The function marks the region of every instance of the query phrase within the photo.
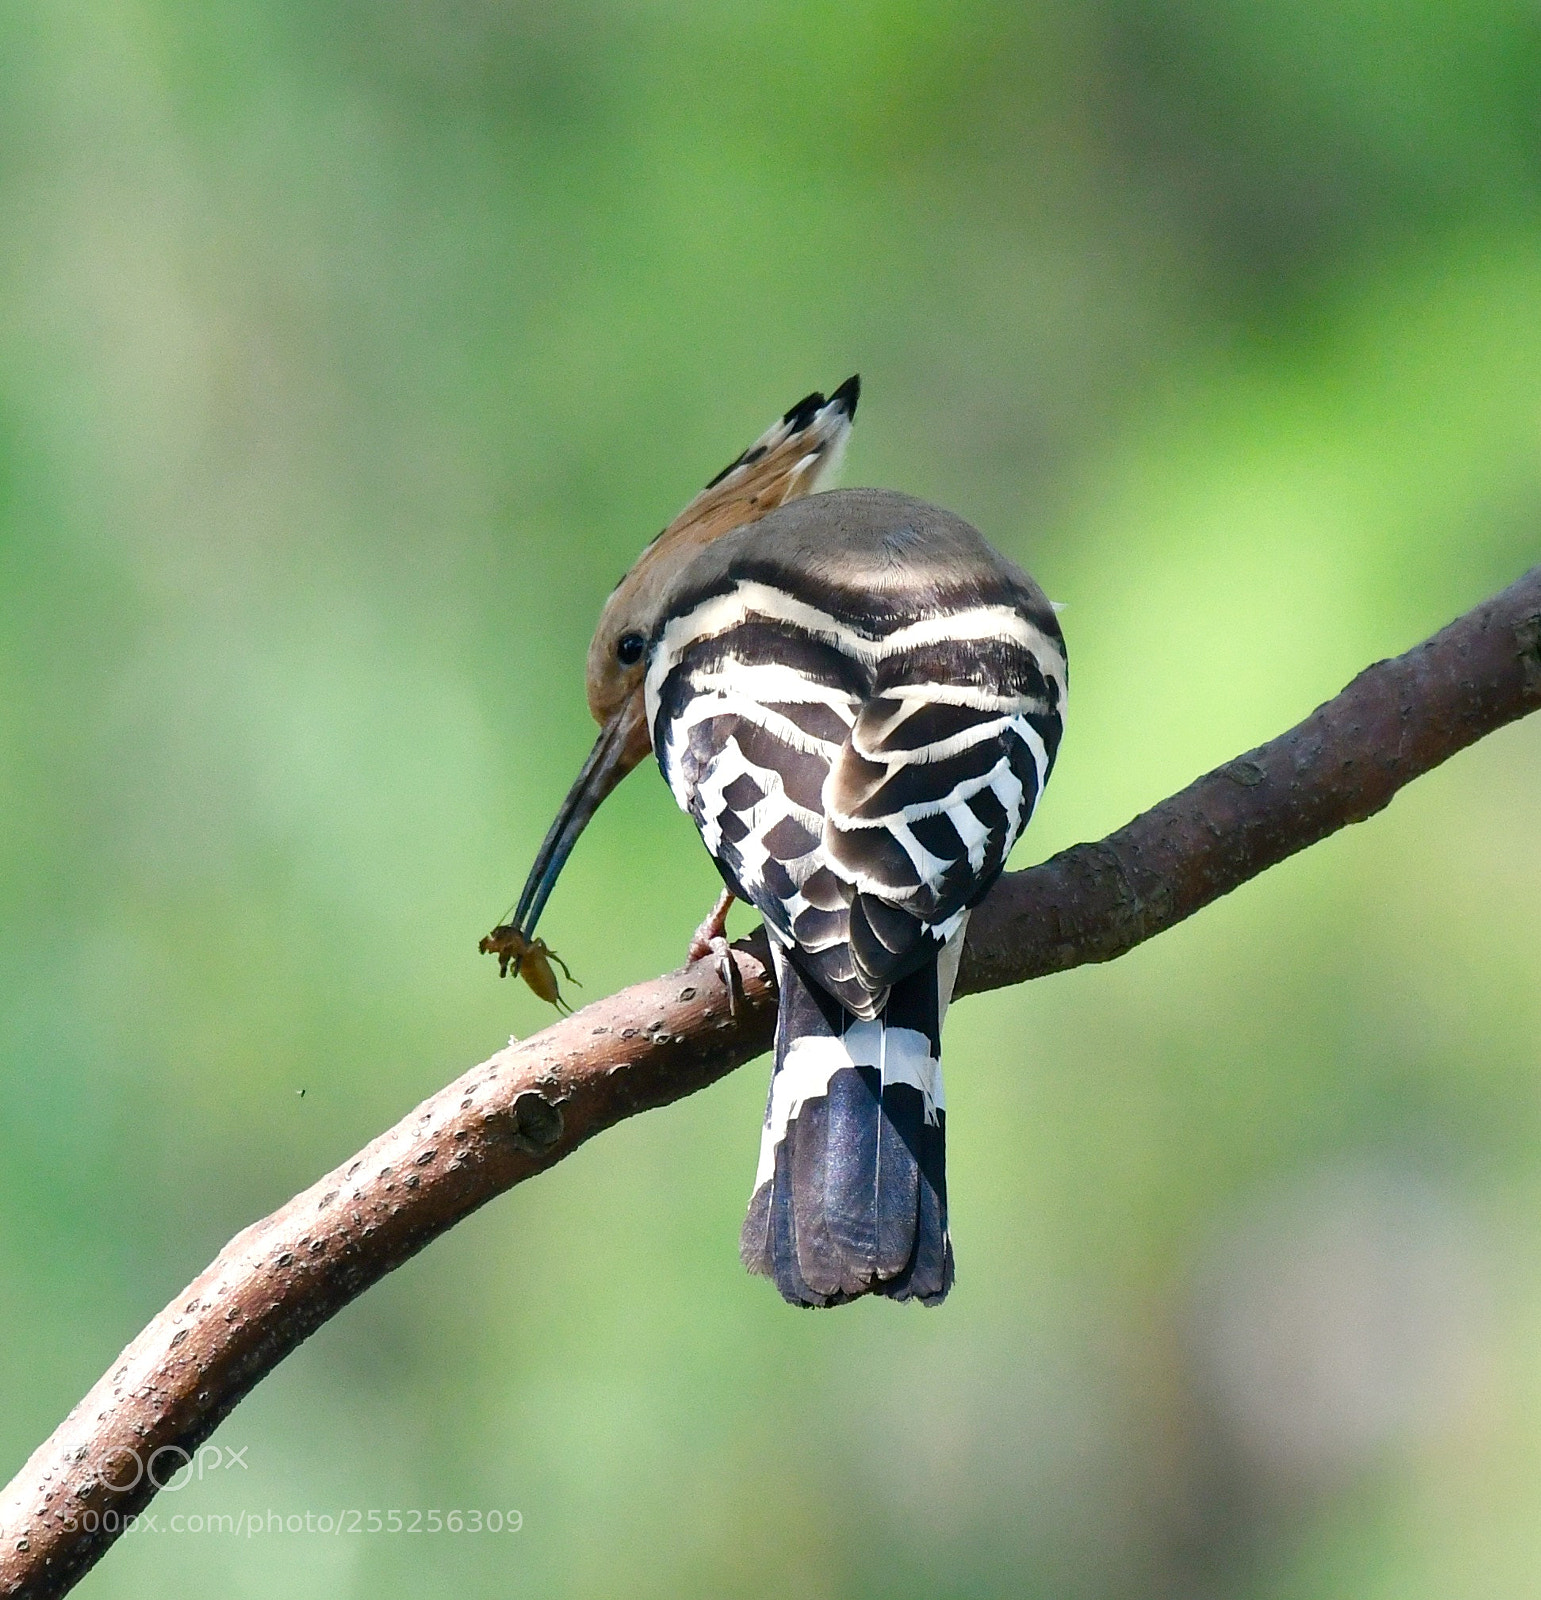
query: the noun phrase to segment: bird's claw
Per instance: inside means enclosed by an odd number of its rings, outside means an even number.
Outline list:
[[[716,951],[719,944],[724,943],[727,917],[735,897],[731,891],[724,889],[711,911],[695,930],[687,948],[687,962],[695,962]]]
[[[724,934],[719,934],[710,941],[708,952],[715,957],[716,970],[728,992],[729,1016],[737,1020],[743,993],[742,981],[730,946]]]
[[[742,994],[742,983],[726,937],[726,921],[735,896],[731,890],[724,889],[711,911],[696,929],[687,948],[687,960],[692,963],[713,955],[718,974],[728,991],[730,1016],[737,1018]]]

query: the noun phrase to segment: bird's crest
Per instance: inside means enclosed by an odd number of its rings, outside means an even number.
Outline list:
[[[705,545],[735,528],[754,521],[787,502],[812,493],[829,482],[843,456],[860,395],[860,375],[852,375],[827,397],[817,391],[805,396],[705,486],[655,540],[648,555],[661,554],[665,547]]]

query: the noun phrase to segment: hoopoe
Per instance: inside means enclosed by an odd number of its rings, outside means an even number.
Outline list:
[[[897,492],[866,489],[814,493],[840,459],[858,402],[855,376],[828,397],[810,394],[717,476],[647,548],[609,598],[588,654],[588,702],[602,731],[541,846],[502,948],[531,949],[535,924],[579,832],[617,782],[652,749],[679,805],[692,819],[728,890],[692,945],[726,951],[722,921],[734,896],[756,907],[767,927],[780,994],[773,1072],[741,1258],[797,1306],[831,1306],[871,1293],[934,1305],[947,1294],[955,1273],[947,1217],[940,1037],[970,914],[1002,870],[1051,773],[1060,739],[1067,691],[1066,647],[1053,608],[1037,585],[957,516]]]

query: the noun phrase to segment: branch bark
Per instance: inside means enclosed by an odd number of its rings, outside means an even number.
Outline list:
[[[349,1161],[238,1236],[132,1343],[0,1495],[0,1596],[64,1594],[109,1547],[125,1524],[258,1381],[329,1317],[456,1222],[621,1120],[701,1089],[770,1046],[776,1002],[762,933],[736,945],[744,991],[735,1017],[710,960],[625,990],[498,1052],[429,1099]],[[1483,736],[1541,706],[1541,566],[1404,656],[1375,664],[1294,729],[1216,769],[1099,842],[1079,845],[1036,867],[1004,877],[973,917],[958,992],[983,991],[1118,956],[1306,846],[1383,808],[1402,786]]]

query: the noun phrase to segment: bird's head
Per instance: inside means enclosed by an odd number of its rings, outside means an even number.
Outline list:
[[[837,467],[847,441],[860,392],[859,378],[853,375],[827,398],[816,392],[802,399],[712,480],[650,544],[612,592],[591,642],[587,666],[587,700],[601,732],[542,843],[517,905],[512,926],[528,939],[575,841],[603,800],[652,748],[642,693],[648,657],[673,585],[702,549],[723,535],[823,486]]]
[[[622,579],[607,601],[589,648],[585,688],[590,711],[601,727],[607,725],[628,701],[641,693],[646,670],[648,649],[662,610],[666,590],[676,575],[688,564],[698,547],[673,551],[674,559],[642,558]]]

